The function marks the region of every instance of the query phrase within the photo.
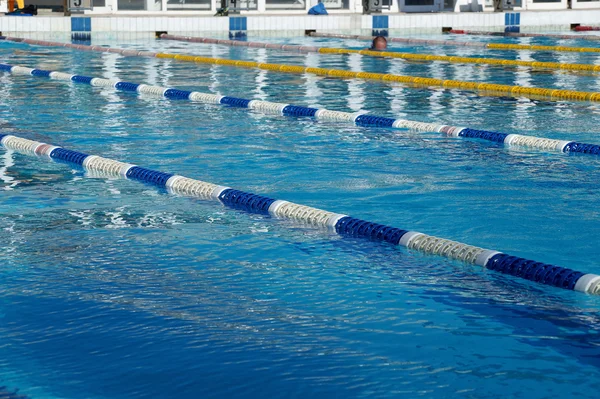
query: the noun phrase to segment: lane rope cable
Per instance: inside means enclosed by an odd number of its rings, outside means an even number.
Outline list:
[[[590,31],[600,31],[600,26],[583,26],[579,25],[581,26],[577,26],[572,29],[579,32]],[[592,36],[597,38],[598,38],[598,36]],[[597,40],[599,39],[595,39]]]
[[[387,41],[410,44],[431,45],[470,47],[475,47],[484,48],[492,50],[508,50],[523,51],[527,50],[546,51],[569,52],[600,52],[600,48],[588,47],[549,46],[535,45],[506,44],[502,43],[489,43],[465,41],[445,40],[411,39],[407,38],[388,37]],[[370,41],[374,39],[375,36],[351,35],[320,33],[312,32],[309,36],[316,37],[350,39]],[[457,30],[450,33],[463,34],[470,34],[469,31]],[[560,37],[564,39],[569,39],[572,37]],[[577,38],[582,38],[588,36],[577,36]],[[495,36],[495,34],[490,35]]]
[[[296,117],[312,117],[318,120],[353,123],[358,126],[406,129],[422,132],[438,132],[450,137],[479,139],[511,146],[534,148],[539,150],[567,153],[600,154],[600,145],[515,134],[511,134],[440,124],[389,118],[360,112],[352,113],[307,107],[289,104],[247,99],[155,86],[122,81],[118,79],[105,79],[65,73],[4,64],[0,64],[0,70],[10,74],[49,78],[53,80],[72,82],[99,87],[154,95],[174,100],[187,100],[209,104],[216,104],[249,109],[266,114]]]
[[[116,53],[126,56],[137,56],[179,60],[179,61],[247,68],[259,69],[280,72],[303,74],[307,73],[322,76],[333,77],[345,79],[350,78],[400,83],[408,87],[457,89],[475,92],[483,96],[490,96],[507,95],[515,97],[526,97],[553,101],[562,100],[600,102],[600,93],[568,90],[516,86],[497,84],[419,77],[404,76],[389,74],[366,72],[357,72],[345,70],[322,68],[317,68],[283,64],[260,63],[252,61],[235,60],[187,55],[151,52],[77,44],[52,42],[37,40],[0,36],[0,40],[19,42],[35,45],[67,47],[85,51],[92,51]]]
[[[74,164],[93,174],[107,177],[131,179],[166,189],[171,193],[208,200],[218,201],[228,207],[262,215],[269,215],[274,218],[292,220],[310,227],[329,230],[341,235],[367,239],[384,242],[405,247],[412,250],[480,266],[484,268],[542,284],[600,296],[600,276],[513,256],[497,251],[473,246],[450,240],[362,220],[346,215],[238,190],[232,188],[146,168],[131,164],[97,156],[70,150],[60,147],[15,136],[0,134],[0,143],[4,148],[26,155],[44,157],[56,161]]]
[[[497,66],[511,66],[550,69],[552,70],[575,71],[600,72],[600,65],[569,63],[548,62],[512,60],[492,58],[451,56],[411,53],[405,53],[385,51],[361,50],[307,46],[253,42],[219,39],[161,34],[160,39],[167,40],[209,44],[215,44],[236,47],[265,48],[291,52],[308,53],[333,54],[357,54],[365,56],[402,59],[412,61],[433,61],[464,64],[477,64]]]

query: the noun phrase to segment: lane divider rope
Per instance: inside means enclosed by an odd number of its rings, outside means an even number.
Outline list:
[[[501,32],[479,31],[452,29],[448,33],[471,35],[484,36],[511,37],[524,37],[547,38],[559,39],[578,40],[585,40],[596,41],[600,40],[600,36],[574,35],[552,34],[531,33],[511,32]]]
[[[474,42],[447,40],[437,40],[415,39],[390,37],[386,39],[390,42],[394,42],[410,44],[451,46],[468,47],[475,47],[484,48],[492,50],[508,50],[523,51],[527,50],[546,51],[569,52],[600,52],[600,48],[588,47],[549,46],[508,44],[500,43],[492,43]],[[350,35],[319,33],[311,33],[310,36],[315,37],[323,37],[345,39],[366,40],[371,41],[375,36]],[[470,34],[471,31],[455,30],[449,33],[462,34]],[[556,38],[569,39],[574,37],[561,37]],[[579,39],[588,36],[575,36]],[[493,35],[490,31],[490,36],[495,36],[495,32]],[[535,34],[526,34],[530,36]],[[482,32],[477,32],[476,35]]]
[[[186,55],[120,49],[97,46],[89,46],[80,44],[62,43],[0,36],[0,40],[6,40],[36,45],[68,47],[81,50],[117,53],[126,56],[136,56],[153,57],[165,59],[173,59],[181,61],[246,68],[254,68],[279,72],[303,74],[307,73],[322,76],[344,78],[352,78],[400,83],[410,87],[457,89],[476,92],[483,96],[509,95],[515,97],[541,98],[548,100],[563,100],[600,102],[600,93],[568,90],[516,86],[497,84],[419,77],[403,76],[390,74],[363,72],[323,68],[317,68],[282,64],[260,63],[252,61],[246,61]]]
[[[98,87],[115,89],[121,91],[134,92],[154,95],[174,100],[187,100],[209,104],[217,104],[241,108],[246,108],[266,114],[296,117],[312,117],[318,120],[353,123],[363,127],[383,127],[409,130],[423,132],[440,132],[448,137],[480,139],[510,146],[534,148],[546,151],[600,155],[600,145],[522,135],[481,130],[447,125],[390,118],[362,113],[352,113],[313,108],[289,104],[247,99],[155,86],[122,81],[117,79],[105,79],[65,73],[4,64],[0,64],[0,70],[11,74],[49,78],[55,80],[85,84]]]
[[[219,39],[161,34],[160,39],[167,40],[209,44],[225,45],[229,46],[274,49],[284,51],[304,53],[337,54],[357,54],[365,56],[389,58],[396,58],[405,60],[420,61],[433,61],[464,64],[477,64],[499,66],[509,66],[526,67],[570,71],[577,71],[600,72],[600,65],[569,63],[547,62],[512,60],[490,58],[450,56],[426,54],[392,52],[386,51],[360,50],[307,46],[253,42]]]
[[[574,27],[575,32],[576,31],[582,32],[585,31],[600,31],[600,27],[598,26],[580,26],[582,25]],[[597,39],[595,40],[598,40],[598,37],[596,36]]]
[[[75,164],[97,176],[125,178],[153,185],[167,190],[171,193],[221,202],[225,206],[257,214],[268,215],[275,218],[291,220],[312,227],[329,230],[341,235],[374,240],[402,246],[417,251],[480,266],[487,269],[547,285],[596,295],[600,295],[600,276],[513,256],[497,251],[478,247],[450,240],[362,220],[346,215],[238,190],[225,186],[149,169],[128,163],[70,150],[64,148],[11,135],[0,135],[0,144],[5,148],[22,154],[49,158],[53,160]]]

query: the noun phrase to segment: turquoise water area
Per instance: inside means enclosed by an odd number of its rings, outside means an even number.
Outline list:
[[[132,181],[99,179],[71,166],[0,150],[0,385],[31,398],[381,397],[547,398],[561,396],[597,397],[593,387],[600,376],[599,298],[549,287],[384,244],[337,236],[283,221],[224,208],[218,204],[173,195]],[[267,116],[247,110],[162,99],[39,78],[1,73],[0,132],[312,206],[410,230],[414,230],[600,275],[600,214],[597,209],[600,157],[510,148],[489,142],[446,138],[439,134],[362,127],[297,118]],[[367,110],[377,115],[599,144],[600,105],[480,96],[470,92],[408,88],[393,84],[280,73],[1,42],[0,57],[2,63],[241,97],[353,112]],[[258,61],[553,88],[600,91],[597,76],[516,68],[437,63],[415,63],[357,56],[298,54],[167,41],[95,39],[92,44]],[[598,53],[505,52],[453,47],[414,47],[390,45],[391,50],[560,62],[598,63]],[[254,40],[325,46],[367,47],[367,43],[332,39],[249,37]],[[456,39],[591,46],[595,43],[560,40],[475,38]]]

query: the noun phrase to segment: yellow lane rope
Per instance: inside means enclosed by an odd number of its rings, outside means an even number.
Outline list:
[[[569,52],[587,52],[600,53],[600,47],[580,47],[558,46],[528,45],[517,44],[497,43],[471,42],[448,40],[434,40],[407,38],[387,37],[387,41],[394,42],[411,44],[436,45],[484,48],[495,50],[510,50],[521,51],[525,50],[546,51]],[[324,37],[346,39],[352,39],[370,41],[375,38],[372,36],[348,35],[339,34],[323,33],[313,32],[309,36],[316,37]]]
[[[593,52],[598,53],[600,52],[600,48],[579,47],[557,46],[530,45],[511,44],[494,43],[488,43],[485,47],[489,49],[502,50],[527,50],[548,51],[571,52]]]
[[[196,43],[211,44],[239,47],[265,48],[270,49],[298,53],[343,54],[357,54],[365,56],[393,58],[416,61],[434,61],[467,64],[480,64],[498,66],[505,66],[539,68],[568,71],[587,72],[600,72],[600,65],[569,63],[547,62],[511,60],[481,57],[471,57],[436,55],[429,54],[407,53],[384,51],[375,51],[366,49],[360,50],[356,50],[344,48],[334,48],[310,46],[291,45],[287,44],[283,45],[257,42],[247,42],[199,37],[182,36],[163,34],[159,37],[164,40],[184,41]]]
[[[513,60],[452,56],[448,56],[424,54],[405,53],[365,50],[354,50],[338,48],[319,48],[318,52],[324,54],[357,54],[376,57],[396,58],[408,60],[427,61],[437,61],[453,63],[483,64],[487,65],[528,67],[572,71],[581,71],[600,72],[600,65],[547,62]]]
[[[281,64],[261,63],[256,62],[196,56],[161,53],[157,53],[155,57],[160,58],[207,64],[223,65],[236,67],[253,68],[272,71],[303,74],[303,73],[342,78],[355,78],[369,80],[377,80],[387,82],[396,82],[419,87],[458,89],[477,92],[486,96],[493,96],[499,93],[507,95],[556,100],[568,100],[600,102],[600,93],[594,92],[528,87],[486,83],[418,77],[404,76],[389,74],[362,72],[324,68],[316,68]]]

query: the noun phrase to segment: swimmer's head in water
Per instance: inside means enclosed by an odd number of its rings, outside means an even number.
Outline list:
[[[372,43],[371,50],[377,50],[375,51],[385,50],[387,47],[387,41],[385,37],[382,36],[378,36],[374,38]]]

